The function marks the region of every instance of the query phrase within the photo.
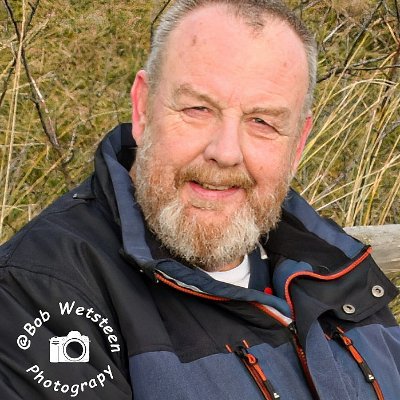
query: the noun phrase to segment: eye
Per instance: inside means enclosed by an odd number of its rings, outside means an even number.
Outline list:
[[[267,125],[265,126],[269,126],[271,125],[264,120],[260,118],[253,118],[253,120],[256,124]]]
[[[195,107],[190,107],[185,109],[186,112],[202,112],[204,113],[208,111],[208,108],[203,106],[193,106]]]
[[[279,131],[276,126],[273,125],[269,122],[262,118],[258,117],[252,117],[249,121],[249,126],[252,132],[255,134],[265,137],[270,137],[268,138],[276,137],[279,133]]]
[[[210,112],[211,110],[208,108],[204,106],[196,106],[192,107],[188,107],[183,109],[184,114],[190,117],[197,118],[203,118],[207,116]]]

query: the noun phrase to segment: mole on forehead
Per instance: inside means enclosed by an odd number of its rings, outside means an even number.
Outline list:
[[[173,92],[173,101],[176,102],[183,96],[189,96],[197,99],[202,100],[218,108],[222,108],[221,104],[210,96],[197,90],[188,83],[185,83],[178,86]],[[287,107],[272,106],[270,107],[256,106],[249,109],[243,111],[247,114],[254,114],[252,113],[267,114],[273,116],[285,118],[290,115],[290,111]]]

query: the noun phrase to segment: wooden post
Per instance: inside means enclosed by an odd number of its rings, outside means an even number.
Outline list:
[[[400,225],[385,225],[381,226],[359,226],[343,228],[347,233],[361,241],[372,246],[373,251],[372,255],[374,259],[383,271],[386,273],[393,271],[400,271]]]

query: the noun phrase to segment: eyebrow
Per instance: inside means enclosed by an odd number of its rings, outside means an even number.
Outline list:
[[[288,108],[284,107],[255,107],[246,112],[246,114],[265,114],[274,117],[279,117],[283,119],[288,118],[290,114],[290,110]]]
[[[182,95],[183,96],[188,96],[196,98],[199,100],[203,101],[215,107],[216,108],[222,108],[220,104],[209,96],[209,95],[200,92],[193,88],[190,84],[186,83],[181,85],[173,91],[173,102],[176,103]]]
[[[211,105],[216,108],[222,108],[222,105],[217,101],[212,98],[208,95],[204,93],[200,92],[187,83],[184,83],[174,90],[172,96],[174,104],[175,102],[176,104],[181,96],[189,96],[205,102]],[[284,119],[288,118],[290,115],[290,110],[286,107],[282,107],[278,106],[274,107],[261,107],[257,106],[244,112],[245,115],[258,114],[263,114]]]

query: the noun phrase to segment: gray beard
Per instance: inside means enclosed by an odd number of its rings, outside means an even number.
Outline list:
[[[221,270],[227,265],[241,258],[255,248],[261,235],[274,228],[280,218],[281,204],[288,190],[288,176],[284,176],[275,191],[260,199],[254,190],[248,189],[246,203],[221,222],[207,222],[198,217],[189,215],[186,210],[187,206],[181,203],[176,185],[176,171],[168,172],[162,162],[154,156],[152,152],[153,146],[149,132],[145,132],[143,146],[137,150],[136,160],[131,172],[135,185],[136,199],[141,207],[145,219],[149,228],[174,257],[178,257],[193,265],[210,272]]]
[[[258,241],[261,232],[249,207],[243,207],[223,224],[206,224],[196,218],[185,215],[185,208],[177,198],[166,205],[151,224],[154,231],[163,244],[170,250],[173,255],[183,258],[189,263],[211,272],[220,270],[223,266],[233,262],[254,249]]]

